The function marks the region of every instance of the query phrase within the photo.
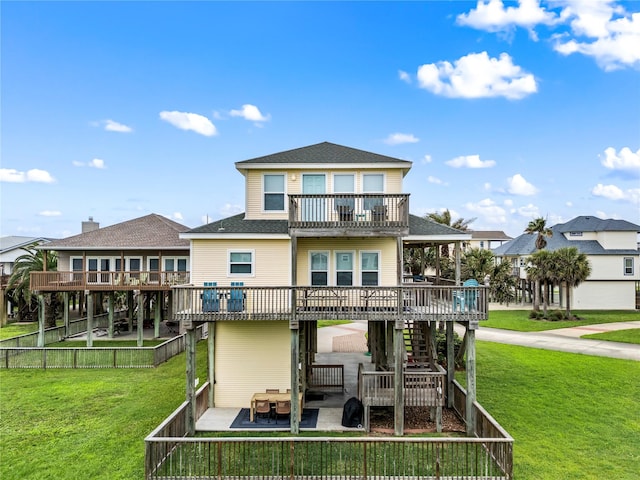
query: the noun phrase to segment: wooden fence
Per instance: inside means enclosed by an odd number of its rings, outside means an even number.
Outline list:
[[[309,379],[309,388],[314,388],[326,390],[337,390],[341,392],[344,390],[344,365],[340,364],[313,364],[310,366],[311,370],[311,375]]]
[[[98,368],[152,368],[157,366],[185,350],[185,336],[184,334],[168,340],[154,347],[62,347],[58,348],[36,347],[0,347],[0,369],[67,368],[85,369]],[[197,341],[205,337],[205,331],[201,325],[197,330],[196,337]]]

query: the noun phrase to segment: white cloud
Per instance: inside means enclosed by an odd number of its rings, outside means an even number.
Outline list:
[[[485,222],[492,223],[506,223],[507,219],[506,215],[507,213],[505,209],[495,203],[492,199],[486,198],[477,203],[469,202],[465,204],[465,208],[476,215],[482,218]]]
[[[613,146],[604,150],[605,157],[601,161],[602,165],[607,168],[613,170],[619,170],[629,172],[640,173],[640,148],[635,153],[629,147],[623,147],[618,154]]]
[[[541,24],[552,25],[559,20],[554,13],[547,11],[539,4],[538,0],[520,0],[518,6],[510,6],[506,8],[501,0],[488,0],[490,1],[479,0],[475,9],[471,9],[467,14],[462,14],[457,17],[457,23],[461,25],[468,26],[478,29],[493,32],[508,32],[513,30],[517,27],[521,27],[529,30],[533,39],[537,40],[536,33],[532,30],[535,26]]]
[[[489,182],[485,182],[483,185],[483,189],[486,191],[490,192],[492,189],[492,184]]]
[[[38,213],[39,216],[50,217],[55,217],[60,216],[63,214],[59,211],[53,210],[45,210]]]
[[[257,122],[264,122],[270,120],[270,115],[264,116],[256,106],[249,104],[244,104],[240,110],[232,110],[229,112],[232,117],[241,117],[247,120]]]
[[[106,167],[103,159],[95,158],[90,161],[86,163],[79,161],[72,161],[72,164],[77,167],[87,167],[99,169],[105,169]]]
[[[528,205],[520,207],[516,209],[517,214],[523,217],[528,218],[535,218],[540,217],[540,211],[538,207],[532,204],[528,204]]]
[[[420,87],[428,90],[437,95],[455,98],[472,98],[503,97],[513,100],[523,98],[537,91],[537,85],[534,76],[513,63],[512,58],[506,53],[502,53],[499,58],[490,58],[486,51],[479,53],[471,53],[455,61],[453,65],[446,61],[419,66],[417,75]]]
[[[163,216],[169,219],[176,221],[182,221],[183,219],[183,215],[180,213],[182,212],[175,212],[172,214],[163,214]]]
[[[504,205],[508,207],[512,207],[514,202],[510,199],[505,199],[503,203],[504,203]]]
[[[621,6],[610,0],[593,1],[575,0],[564,0],[561,18],[570,24],[571,33],[558,34],[553,37],[555,50],[564,55],[578,53],[593,57],[599,66],[606,71],[627,67],[640,67],[640,12],[628,13]]]
[[[515,195],[519,195],[528,196],[534,195],[539,191],[536,187],[530,183],[520,174],[517,174],[507,179],[508,188],[508,192]]]
[[[217,135],[217,129],[210,120],[206,117],[198,114],[185,112],[173,111],[162,111],[159,115],[161,119],[180,129],[189,131],[190,130],[205,136],[213,136]]]
[[[608,185],[598,184],[592,189],[591,193],[595,196],[603,197],[612,200],[621,200],[628,201],[632,203],[640,203],[640,188],[623,190],[615,185]]]
[[[572,208],[573,206],[573,202],[569,201],[568,200],[565,204],[567,207]]]
[[[48,171],[37,169],[32,169],[25,172],[14,169],[6,169],[2,168],[0,171],[0,182],[15,183],[23,183],[27,182],[42,183],[54,183],[55,180]]]
[[[428,164],[432,162],[432,156],[428,154],[425,154],[422,160],[423,165],[424,164]]]
[[[103,121],[105,130],[110,131],[124,133],[129,133],[133,131],[131,127],[112,120],[108,119]]]
[[[399,70],[398,73],[399,79],[407,83],[411,83],[412,80],[411,79],[410,74],[405,71],[401,70]]]
[[[496,165],[496,162],[492,160],[481,161],[479,155],[470,155],[466,156],[460,156],[446,162],[445,164],[454,168],[470,168],[474,169],[485,168],[490,168]]]
[[[395,145],[409,143],[416,143],[420,140],[412,134],[395,133],[390,135],[383,141],[389,145]]]
[[[427,180],[428,182],[433,184],[446,186],[449,184],[448,183],[434,176],[431,176],[431,175],[427,177]]]

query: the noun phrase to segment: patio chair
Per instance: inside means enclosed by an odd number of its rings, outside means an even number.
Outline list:
[[[255,416],[256,422],[260,416],[264,416],[266,415],[268,423],[270,423],[271,413],[271,403],[267,400],[257,400],[255,404],[255,410],[256,418]]]
[[[227,307],[228,312],[242,312],[244,309],[244,293],[242,289],[237,289],[231,288],[229,295],[229,299]],[[245,284],[242,282],[231,282],[231,287],[241,287]]]
[[[339,221],[343,222],[344,221],[353,221],[353,207],[352,207],[348,205],[337,205],[336,208],[339,217]]]
[[[379,222],[387,220],[388,217],[387,212],[387,206],[385,205],[374,205],[372,211],[372,219],[373,221],[377,221]]]
[[[219,306],[219,299],[217,289],[213,288],[205,288],[201,296],[202,300],[202,311],[206,313],[209,312],[218,312],[220,307]],[[217,282],[204,282],[204,287],[217,287]]]
[[[478,292],[477,288],[472,290],[453,290],[453,309],[454,313],[458,309],[462,312],[469,311],[476,308]],[[474,279],[469,279],[464,282],[462,286],[465,287],[475,287],[479,286],[478,282]]]
[[[280,400],[276,402],[275,412],[276,420],[276,424],[280,415],[284,415],[289,416],[291,412],[291,402],[288,400],[284,400],[280,401]]]

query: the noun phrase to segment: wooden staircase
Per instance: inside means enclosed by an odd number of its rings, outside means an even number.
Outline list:
[[[404,332],[404,340],[407,353],[407,365],[411,367],[426,367],[432,365],[434,361],[431,356],[429,323],[425,322],[406,322]]]

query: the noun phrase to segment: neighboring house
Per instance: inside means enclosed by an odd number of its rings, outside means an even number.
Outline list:
[[[586,254],[592,269],[590,277],[571,292],[571,307],[575,309],[636,309],[636,284],[640,279],[639,265],[640,257],[637,247],[637,236],[640,231],[640,226],[624,220],[608,219],[604,220],[593,216],[579,216],[565,223],[551,226],[553,234],[547,241],[546,250],[552,251],[565,247],[575,247],[582,253]],[[535,242],[538,234],[524,234],[493,250],[496,256],[510,261],[514,268],[514,274],[522,279],[526,278],[527,257],[536,251]]]
[[[162,302],[155,302],[156,307],[163,305],[172,285],[187,283],[189,279],[190,259],[189,242],[178,237],[189,228],[160,215],[152,214],[102,228],[90,218],[88,222],[83,222],[83,233],[48,243],[39,247],[46,252],[55,250],[58,255],[58,272],[38,272],[31,275],[31,290],[38,293],[51,292],[88,292],[92,297],[96,294],[107,294],[109,303],[113,301],[113,293],[118,292],[129,292],[130,312],[134,292],[143,292],[138,297],[139,305],[148,309],[151,303],[142,299],[159,298]],[[154,315],[156,337],[158,335],[161,311],[158,307],[154,313],[148,312],[147,316]],[[138,321],[141,317],[143,309],[139,308]],[[129,314],[129,330],[133,319]],[[140,341],[142,329],[138,328]],[[112,325],[108,330],[113,333]]]
[[[191,242],[191,286],[177,287],[174,315],[188,331],[202,322],[209,322],[211,407],[249,407],[252,394],[271,388],[303,392],[313,379],[316,322],[327,318],[368,320],[373,362],[379,368],[401,369],[407,354],[403,338],[404,326],[425,323],[427,330],[439,320],[461,320],[472,331],[479,320],[486,319],[487,305],[483,290],[455,306],[455,287],[439,287],[425,284],[402,285],[403,247],[456,243],[456,249],[472,238],[469,234],[409,213],[409,194],[402,192],[403,179],[411,167],[411,162],[326,142],[235,163],[237,169],[246,179],[246,212],[190,230],[179,236]],[[292,402],[292,432],[296,427],[295,393]],[[429,351],[425,362],[434,364],[434,351]],[[453,385],[453,361],[447,384]],[[473,386],[467,398],[476,398]],[[188,389],[195,379],[187,378]],[[411,352],[417,359],[417,345]],[[187,396],[193,402],[193,391]]]
[[[24,248],[30,245],[50,242],[53,239],[41,237],[13,236],[0,237],[0,325],[4,325],[12,311],[13,307],[11,302],[6,296],[7,293],[6,288],[9,278],[13,270],[13,266],[17,258],[26,253]]]
[[[465,250],[475,248],[491,250],[500,246],[513,239],[502,231],[482,231],[468,230],[467,233],[470,233],[472,237],[470,241],[465,242]]]

